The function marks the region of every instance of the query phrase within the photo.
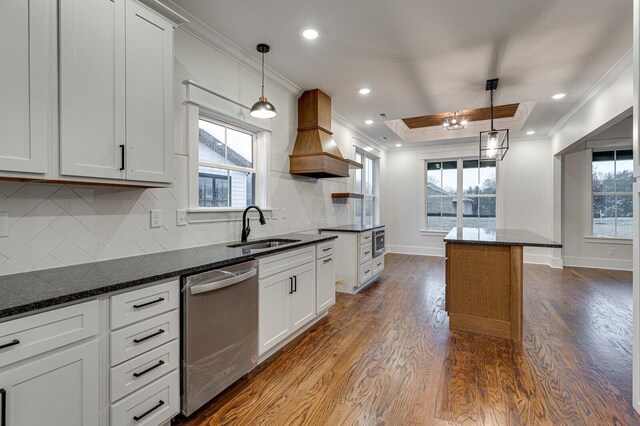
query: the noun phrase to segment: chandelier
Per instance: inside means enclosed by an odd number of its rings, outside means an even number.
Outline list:
[[[467,127],[468,121],[466,117],[462,116],[457,116],[457,112],[454,112],[452,116],[444,118],[442,123],[443,127],[447,130],[461,130]]]
[[[498,79],[493,79],[486,82],[486,90],[490,91],[491,113],[491,131],[480,131],[480,141],[479,160],[501,161],[509,148],[509,129],[504,129],[496,130],[494,127],[494,116],[493,91],[497,89],[498,83]]]

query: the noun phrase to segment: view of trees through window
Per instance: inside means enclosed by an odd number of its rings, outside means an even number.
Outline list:
[[[496,167],[494,161],[462,160],[452,160],[448,161],[431,161],[426,163],[427,221],[427,230],[447,231],[456,226],[491,228],[496,228]]]
[[[632,150],[593,151],[592,158],[592,235],[596,237],[633,238],[633,203],[632,190],[634,178],[632,170]]]
[[[254,134],[203,118],[199,120],[199,207],[244,207],[255,203],[255,181],[256,177],[254,153]]]

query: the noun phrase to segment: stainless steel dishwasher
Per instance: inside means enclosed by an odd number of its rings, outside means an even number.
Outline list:
[[[258,261],[251,261],[221,269],[213,270],[183,278],[182,295],[182,415],[189,416],[238,379],[250,371],[257,365],[258,353],[258,297],[259,293],[257,269]]]

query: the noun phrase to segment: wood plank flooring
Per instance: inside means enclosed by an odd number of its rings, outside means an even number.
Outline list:
[[[464,424],[509,425],[615,425],[640,424],[631,402],[632,304],[631,273],[577,268],[558,270],[536,265],[524,265],[524,335],[521,347],[499,338],[449,331],[444,305],[444,260],[440,258],[388,254],[382,280],[357,296],[340,294],[329,316],[224,392],[183,424],[190,425],[427,425]]]

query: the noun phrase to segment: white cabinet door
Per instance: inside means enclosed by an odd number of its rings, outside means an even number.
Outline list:
[[[317,271],[316,292],[316,313],[320,313],[327,309],[335,304],[335,273],[334,256],[330,256],[319,260],[318,259],[316,267]]]
[[[92,341],[64,351],[56,352],[49,356],[7,371],[0,373],[0,398],[6,398],[2,406],[7,411],[0,414],[7,417],[5,424],[15,426],[37,426],[54,425],[77,426],[98,424],[99,409],[98,405],[98,381],[99,377],[98,356],[98,341]]]
[[[293,276],[294,280],[294,291],[291,296],[291,309],[292,331],[294,332],[314,318],[315,318],[316,307],[315,298],[316,288],[315,263],[310,263],[294,269],[290,272]]]
[[[43,173],[47,171],[48,146],[50,133],[49,128],[51,116],[51,81],[53,48],[54,44],[55,4],[50,0],[1,0],[0,5],[0,26],[2,33],[0,40],[0,56],[2,60],[0,67],[0,153],[0,171]]]
[[[125,63],[124,0],[60,0],[59,13],[60,28],[59,32],[60,106],[60,173],[64,175],[120,179],[125,179],[122,150],[125,144]]]
[[[173,50],[173,27],[169,22],[147,9],[132,1],[128,1],[126,19],[126,80],[127,90],[126,94],[127,140],[127,179],[132,180],[169,183],[173,181],[173,127],[172,100]]]
[[[260,355],[266,352],[290,335],[291,331],[291,318],[290,295],[292,287],[292,274],[285,272],[280,274],[274,275],[260,281],[259,306],[259,338],[260,346],[259,351]]]

